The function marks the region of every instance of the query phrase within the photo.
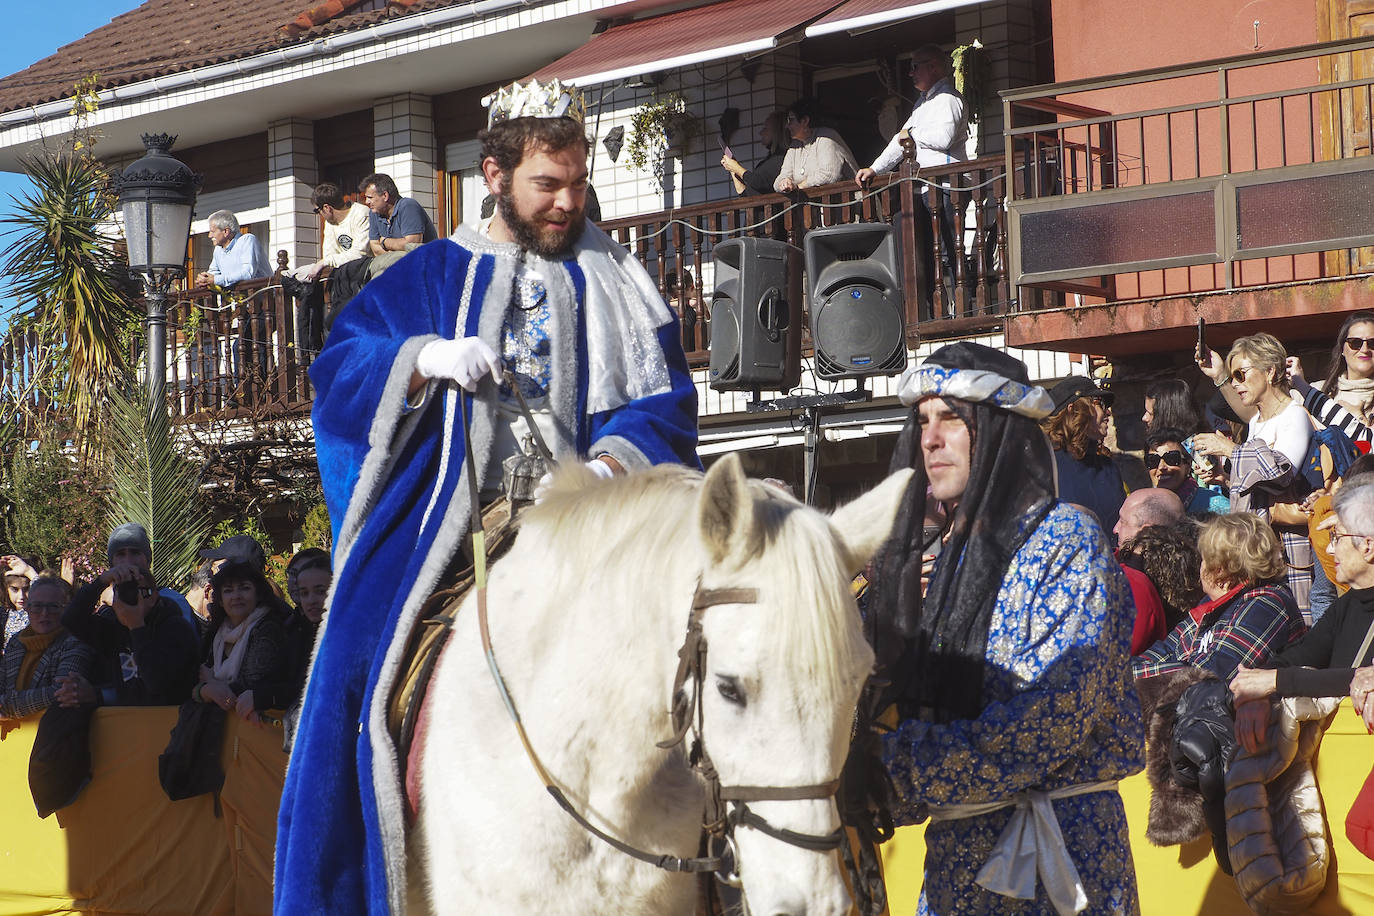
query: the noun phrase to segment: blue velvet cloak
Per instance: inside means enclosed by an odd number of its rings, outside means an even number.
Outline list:
[[[485,470],[495,414],[494,385],[484,380],[475,397],[448,383],[431,382],[419,407],[407,406],[406,396],[419,349],[432,339],[479,335],[497,350],[518,256],[517,249],[464,232],[416,249],[367,286],[340,315],[310,373],[316,392],[312,415],[319,467],[335,535],[335,578],[303,702],[280,807],[275,864],[274,907],[277,914],[383,912],[404,910],[405,877],[402,779],[385,723],[385,704],[401,661],[405,634],[466,533],[470,501],[463,475],[465,449],[456,408],[458,395],[467,401],[479,480]],[[560,459],[610,454],[630,470],[668,461],[697,466],[696,392],[682,352],[677,321],[656,296],[650,310],[632,302],[623,312],[667,317],[663,325],[649,328],[667,371],[658,366],[659,390],[628,395],[611,408],[587,414],[589,385],[604,403],[607,390],[634,390],[635,367],[614,363],[633,350],[616,343],[588,351],[588,271],[616,270],[622,294],[626,276],[642,290],[649,281],[643,270],[589,223],[586,231],[597,251],[588,254],[584,240],[575,259],[543,262],[541,271],[550,282],[554,378],[549,400],[559,431],[551,447]],[[605,378],[589,378],[589,363],[603,368]],[[605,314],[591,326],[607,326]]]

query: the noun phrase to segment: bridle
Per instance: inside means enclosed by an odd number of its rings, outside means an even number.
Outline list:
[[[774,826],[749,808],[747,802],[833,799],[840,785],[840,777],[819,784],[785,787],[763,786],[723,786],[704,742],[705,727],[702,697],[706,667],[707,643],[703,635],[701,620],[704,610],[723,604],[758,604],[758,589],[745,587],[705,589],[699,583],[694,593],[684,641],[678,652],[679,662],[674,681],[672,715],[674,735],[656,746],[667,750],[682,743],[695,718],[695,734],[688,753],[688,762],[707,783],[707,804],[703,827],[712,838],[731,840],[736,828],[742,825],[755,829],[776,840],[811,851],[824,852],[839,848],[844,836],[842,827],[826,835],[805,834]],[[690,699],[685,688],[689,677],[693,683]],[[733,803],[733,809],[726,811],[726,803]]]
[[[800,800],[833,798],[839,788],[839,777],[823,784],[787,787],[755,786],[723,786],[702,740],[704,718],[700,701],[706,652],[700,621],[702,611],[719,604],[741,604],[757,602],[757,588],[705,589],[698,587],[694,595],[686,638],[678,653],[679,665],[675,680],[672,716],[675,736],[656,745],[667,750],[683,742],[695,710],[696,732],[688,756],[689,763],[707,782],[707,805],[702,827],[713,839],[732,844],[736,827],[751,827],[776,840],[811,851],[824,852],[838,849],[844,839],[843,827],[825,835],[805,834],[774,826],[749,808],[747,802]],[[642,850],[605,833],[576,810],[548,773],[533,748],[499,668],[490,639],[485,582],[477,590],[478,619],[484,653],[494,681],[527,756],[547,791],[564,811],[584,829],[628,856],[670,872],[720,872],[730,865],[723,856],[710,855],[685,858]],[[690,701],[683,688],[688,677],[695,683]],[[733,881],[733,875],[722,875],[722,880]],[[725,803],[733,803],[733,810],[725,811]]]
[[[843,826],[826,835],[805,834],[774,826],[748,808],[748,802],[806,800],[834,798],[841,782],[839,776],[822,784],[785,787],[757,786],[723,786],[705,746],[702,695],[707,647],[700,622],[705,609],[724,604],[758,604],[758,588],[703,588],[698,580],[691,604],[686,634],[678,653],[679,662],[674,681],[671,718],[675,734],[657,746],[666,750],[681,744],[695,717],[695,734],[688,753],[688,763],[707,783],[707,805],[702,827],[710,837],[731,846],[737,827],[749,827],[785,844],[822,853],[840,848],[844,838]],[[467,474],[472,510],[470,523],[479,629],[484,653],[493,680],[527,757],[544,786],[559,806],[586,831],[626,855],[669,872],[715,873],[728,883],[737,883],[733,874],[721,874],[729,865],[724,856],[708,855],[687,858],[641,850],[601,830],[578,812],[548,773],[534,749],[502,675],[491,642],[488,619],[486,553],[464,391],[458,391],[457,398],[465,438]],[[519,396],[529,427],[535,431],[536,444],[549,462],[553,459]],[[690,700],[684,688],[689,677],[694,686]],[[728,813],[725,804],[734,806]]]

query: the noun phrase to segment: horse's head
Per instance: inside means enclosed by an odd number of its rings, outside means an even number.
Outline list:
[[[827,517],[763,483],[746,479],[735,456],[726,456],[707,473],[698,500],[699,529],[706,558],[701,590],[757,589],[756,594],[724,592],[700,612],[701,638],[707,648],[701,679],[701,741],[729,799],[732,787],[808,788],[804,798],[786,799],[787,792],[746,792],[748,809],[763,821],[739,823],[735,829],[738,868],[751,912],[764,916],[840,916],[850,907],[836,852],[805,848],[777,838],[776,829],[823,838],[839,828],[838,814],[828,784],[837,779],[845,759],[858,696],[873,664],[873,653],[864,638],[849,583],[886,538],[911,472],[895,473],[879,487]],[[738,815],[740,801],[725,804]]]

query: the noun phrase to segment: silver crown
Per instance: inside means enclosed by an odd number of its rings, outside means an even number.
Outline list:
[[[581,91],[571,86],[565,86],[556,78],[545,85],[533,79],[523,86],[517,82],[502,88],[482,99],[482,104],[488,108],[488,128],[504,120],[522,117],[555,118],[560,117],[569,117],[581,123],[585,122],[585,104]]]

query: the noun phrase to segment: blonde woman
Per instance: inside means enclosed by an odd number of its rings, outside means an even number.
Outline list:
[[[1307,517],[1298,504],[1309,494],[1299,487],[1311,443],[1314,423],[1303,406],[1291,397],[1286,371],[1287,354],[1282,344],[1270,334],[1260,333],[1236,340],[1224,364],[1215,352],[1209,352],[1210,365],[1198,364],[1220,387],[1229,405],[1249,423],[1247,440],[1239,445],[1216,433],[1199,433],[1192,438],[1195,454],[1218,455],[1231,461],[1231,497],[1233,511],[1255,512],[1274,525],[1281,539],[1283,554],[1288,566],[1288,584],[1305,617],[1310,617],[1315,560],[1307,530]],[[1285,468],[1275,455],[1283,455],[1292,468]]]
[[[1190,667],[1200,667],[1227,681],[1242,665],[1253,668],[1306,633],[1307,626],[1285,581],[1286,566],[1277,536],[1268,524],[1248,512],[1217,516],[1204,525],[1198,541],[1201,584],[1207,600],[1190,611],[1168,636],[1131,660],[1135,678],[1149,678]]]
[[[1301,468],[1307,456],[1312,430],[1311,420],[1303,406],[1291,396],[1286,367],[1287,354],[1281,342],[1271,335],[1261,332],[1235,341],[1224,363],[1214,351],[1209,351],[1208,363],[1198,362],[1199,367],[1220,389],[1227,402],[1241,418],[1249,422],[1248,439],[1261,441],[1271,449],[1286,456],[1295,468]],[[1192,438],[1195,449],[1205,454],[1230,458],[1238,445],[1215,433],[1201,433]]]

